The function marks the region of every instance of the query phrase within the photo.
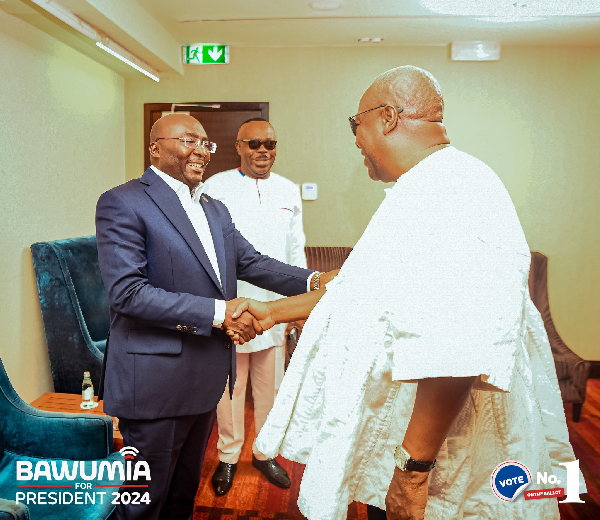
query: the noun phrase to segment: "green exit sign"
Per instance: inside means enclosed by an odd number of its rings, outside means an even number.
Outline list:
[[[225,45],[208,43],[199,43],[183,47],[184,54],[183,57],[185,64],[225,64],[229,62],[229,46]]]

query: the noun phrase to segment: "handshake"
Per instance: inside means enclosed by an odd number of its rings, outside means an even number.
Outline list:
[[[222,327],[232,339],[236,345],[247,342],[279,323],[284,323],[296,320],[306,319],[313,308],[325,292],[325,285],[337,275],[339,270],[320,273],[319,289],[314,289],[311,277],[311,292],[269,302],[262,302],[247,298],[240,297],[226,302],[226,314]]]
[[[254,300],[247,298],[240,297],[226,302],[226,316],[224,321],[222,327],[233,340],[235,344],[242,344],[249,341],[272,327],[276,323],[272,317],[267,303]]]

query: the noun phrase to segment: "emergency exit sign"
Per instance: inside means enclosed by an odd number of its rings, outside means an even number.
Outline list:
[[[185,64],[225,64],[229,62],[229,48],[227,45],[207,43],[198,43],[183,47],[184,53],[183,59]]]

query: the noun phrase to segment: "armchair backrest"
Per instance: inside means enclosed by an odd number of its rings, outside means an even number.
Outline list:
[[[98,260],[96,237],[91,236],[46,242],[34,243],[31,248],[54,384],[56,392],[77,393],[81,392],[81,383],[84,371],[90,371],[93,381],[99,384],[104,350],[110,322],[108,297],[101,277]]]
[[[305,246],[305,252],[307,260],[307,265],[309,269],[317,270],[323,272],[340,268],[352,250],[352,247],[322,246]]]

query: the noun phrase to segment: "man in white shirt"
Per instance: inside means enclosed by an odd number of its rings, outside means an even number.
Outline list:
[[[538,472],[555,475],[575,498],[586,491],[568,437],[568,432],[551,351],[541,316],[530,299],[527,283],[531,254],[510,195],[496,174],[483,162],[451,146],[442,121],[444,104],[439,85],[431,74],[414,66],[395,68],[379,76],[364,94],[350,124],[370,177],[392,186],[336,278],[323,290],[271,302],[245,302],[239,309],[250,308],[265,330],[273,323],[309,316],[269,417],[255,443],[266,455],[277,455],[306,464],[298,500],[300,511],[311,520],[344,520],[351,500],[369,504],[368,517],[392,520],[501,519],[522,520],[560,518],[556,500],[527,500],[515,494],[502,498],[490,486],[491,477],[504,462],[515,461],[527,467],[530,478]],[[519,486],[513,478],[514,494],[527,475],[521,467]],[[528,489],[545,487],[534,480]]]
[[[226,205],[238,230],[260,252],[283,262],[305,268],[306,262],[304,250],[305,236],[303,231],[301,198],[298,187],[291,181],[271,171],[276,155],[276,134],[271,124],[266,119],[250,119],[242,124],[238,132],[236,148],[241,160],[241,167],[216,174],[205,182],[205,193]],[[237,378],[231,401],[227,389],[217,408],[217,419],[219,434],[218,447],[220,463],[213,476],[213,487],[217,495],[225,495],[231,488],[244,440],[244,410],[247,380],[250,373],[254,407],[255,429],[258,434],[273,404],[276,390],[283,376],[285,324],[279,324],[255,339],[237,346]],[[284,489],[291,485],[286,471],[273,459],[268,458],[253,446],[253,465],[263,473],[271,483]],[[238,281],[238,295],[263,301],[276,300],[280,295],[243,281]]]

